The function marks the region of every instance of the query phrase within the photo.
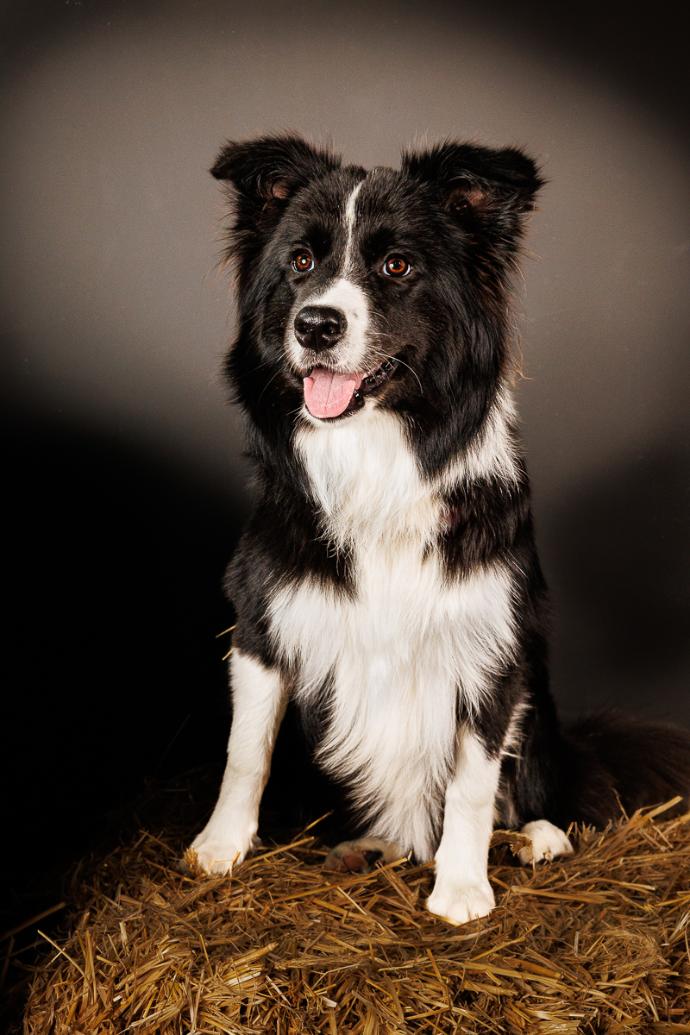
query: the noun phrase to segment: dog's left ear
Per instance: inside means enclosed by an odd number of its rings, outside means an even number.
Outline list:
[[[504,228],[511,223],[518,229],[521,216],[532,210],[536,194],[544,182],[534,161],[518,148],[492,149],[476,145],[447,142],[421,152],[403,154],[402,168],[409,176],[431,184],[437,191],[440,202],[451,218],[482,224],[498,221]]]
[[[315,180],[338,168],[341,160],[325,150],[314,147],[296,134],[267,136],[243,142],[229,142],[224,146],[211,170],[212,176],[231,187],[232,213],[227,235],[226,256],[235,260],[240,287],[244,285],[254,262],[282,218],[290,202],[299,191]]]

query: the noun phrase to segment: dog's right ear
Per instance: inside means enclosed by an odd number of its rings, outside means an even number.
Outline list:
[[[236,195],[238,229],[246,234],[253,226],[257,231],[266,230],[277,223],[284,209],[296,192],[312,181],[339,167],[340,159],[326,150],[313,147],[297,135],[275,135],[240,143],[228,142],[221,151],[210,172],[214,177],[231,185]]]
[[[498,150],[469,143],[445,142],[416,153],[404,152],[402,167],[407,174],[435,187],[439,201],[451,219],[462,225],[469,223],[476,230],[482,229],[503,243],[520,237],[524,216],[534,208],[534,199],[544,182],[536,163],[520,149],[511,147]]]

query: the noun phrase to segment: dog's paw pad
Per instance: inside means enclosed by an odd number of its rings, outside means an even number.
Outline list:
[[[330,850],[323,865],[325,870],[338,873],[367,873],[372,871],[377,863],[391,861],[401,856],[397,845],[377,838],[363,838],[358,840],[342,842]]]
[[[556,857],[572,854],[574,849],[566,833],[546,820],[538,820],[526,824],[520,832],[530,838],[530,844],[518,850],[518,858],[523,865],[532,865],[544,861],[550,861]]]

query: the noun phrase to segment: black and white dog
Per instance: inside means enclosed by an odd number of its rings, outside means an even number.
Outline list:
[[[421,860],[435,860],[436,878],[427,909],[457,924],[489,913],[495,901],[487,876],[488,847],[494,823],[520,827],[532,839],[521,860],[537,861],[573,851],[563,828],[574,819],[600,824],[626,808],[666,799],[690,786],[690,742],[685,733],[599,718],[566,732],[559,727],[548,685],[545,633],[546,590],[534,542],[528,481],[513,408],[509,293],[524,223],[542,181],[533,161],[520,151],[451,143],[403,156],[401,169],[351,167],[294,135],[226,145],[211,172],[232,187],[234,215],[229,251],[237,266],[241,329],[228,361],[228,375],[248,419],[249,446],[257,471],[258,500],[228,573],[228,591],[238,613],[230,667],[234,715],[221,794],[208,824],[192,845],[203,870],[227,873],[252,847],[276,734],[289,695],[320,728],[316,759],[348,787],[366,832]]]

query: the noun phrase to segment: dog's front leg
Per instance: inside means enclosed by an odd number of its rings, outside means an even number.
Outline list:
[[[460,734],[454,772],[446,791],[442,837],[435,858],[436,876],[433,890],[427,901],[427,909],[452,923],[459,924],[487,915],[495,905],[494,894],[488,880],[488,853],[494,818],[494,804],[499,782],[500,759],[488,756],[480,739],[466,727]]]
[[[258,824],[259,803],[268,777],[276,735],[287,704],[287,693],[284,681],[277,669],[267,668],[254,657],[235,649],[231,655],[230,672],[233,703],[233,720],[228,746],[227,762],[217,803],[205,828],[196,838],[191,847],[201,868],[209,873],[229,873],[234,863],[240,862],[254,845]]]

